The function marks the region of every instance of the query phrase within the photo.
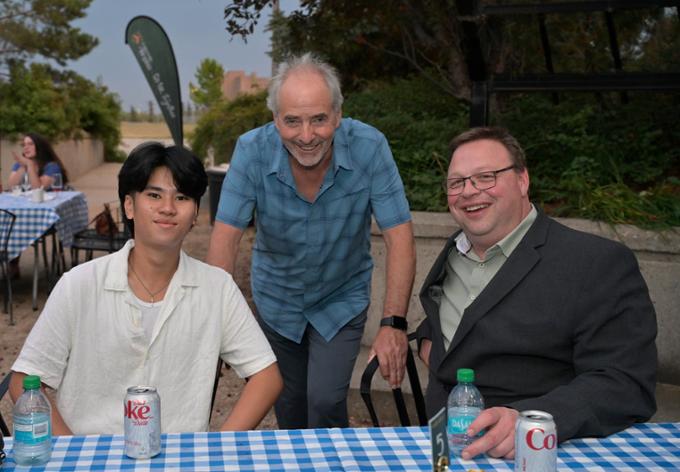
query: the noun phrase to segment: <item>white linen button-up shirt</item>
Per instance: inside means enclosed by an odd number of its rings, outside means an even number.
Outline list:
[[[221,269],[203,263],[181,252],[178,267],[168,288],[149,343],[145,338],[140,311],[134,301],[127,279],[129,252],[135,243],[131,240],[118,252],[76,267],[63,276],[54,289],[11,370],[40,376],[42,381],[57,390],[57,406],[66,423],[75,434],[123,434],[123,403],[127,387],[137,385],[155,385],[161,398],[161,426],[163,432],[206,431],[208,427],[212,393],[218,356],[234,368],[239,377],[249,377],[275,362],[276,358],[237,286],[230,275]]]

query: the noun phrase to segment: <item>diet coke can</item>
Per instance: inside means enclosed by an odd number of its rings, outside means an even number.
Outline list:
[[[138,459],[146,459],[158,455],[161,451],[161,421],[160,398],[155,387],[145,386],[134,386],[128,388],[124,404],[124,433],[125,453],[128,457]]]
[[[520,412],[516,425],[515,434],[515,472],[555,472],[557,468],[557,437],[556,426],[552,416],[546,412],[534,410]]]

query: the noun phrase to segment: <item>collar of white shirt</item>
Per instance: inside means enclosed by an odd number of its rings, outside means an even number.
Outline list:
[[[130,252],[134,246],[134,240],[130,239],[120,250],[112,255],[112,260],[103,285],[105,290],[122,291],[129,290],[128,279],[128,260]],[[188,257],[185,252],[181,249],[179,263],[170,285],[177,285],[183,287],[194,287],[199,285],[198,274],[193,270],[188,262]]]

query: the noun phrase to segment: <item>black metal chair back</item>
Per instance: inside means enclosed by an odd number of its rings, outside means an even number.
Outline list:
[[[11,377],[11,372],[9,372],[4,378],[0,384],[0,401],[8,391]],[[0,432],[2,433],[0,436],[4,436],[7,437],[11,436],[11,433],[1,414],[0,415]]]
[[[220,378],[221,376],[221,371],[224,364],[221,358],[217,362],[216,371],[211,400],[210,414],[209,417],[211,419],[214,406]]]
[[[410,383],[415,405],[418,422],[418,425],[425,426],[428,421],[424,399],[413,354],[409,346],[407,350],[406,367],[406,373]],[[369,362],[362,375],[360,387],[360,394],[365,403],[374,426],[379,428],[380,424],[371,397],[371,383],[374,375],[379,366],[377,355]],[[392,389],[392,391],[398,415],[402,426],[411,426],[411,421],[409,417],[404,398],[401,388]],[[415,333],[409,334],[409,341],[415,340]]]
[[[10,315],[10,325],[14,324],[12,305],[12,298],[11,275],[9,272],[9,264],[8,245],[15,223],[16,215],[9,211],[0,208],[0,269],[5,285],[4,307],[5,311]]]
[[[122,210],[119,205],[118,201],[105,203],[106,210],[96,217],[90,223],[89,227],[75,234],[71,247],[71,259],[72,267],[79,263],[79,250],[85,251],[85,261],[92,260],[94,251],[98,251],[112,253],[122,248],[131,237],[129,232],[122,222]],[[108,211],[109,211],[110,222],[107,226],[112,229],[115,225],[116,232],[110,232],[103,234],[96,229],[96,220]]]

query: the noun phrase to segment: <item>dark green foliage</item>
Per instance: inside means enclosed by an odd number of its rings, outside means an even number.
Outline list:
[[[490,73],[511,75],[545,72],[546,66],[540,39],[538,15],[476,15],[473,10],[482,5],[564,3],[564,0],[485,0],[476,2],[455,0],[299,0],[299,6],[287,14],[277,14],[269,24],[272,35],[272,56],[277,62],[289,55],[307,51],[315,52],[337,67],[341,74],[344,89],[348,91],[360,90],[368,81],[407,76],[415,72],[445,93],[469,102],[473,77],[480,78]],[[677,10],[650,4],[649,8],[613,9],[617,40],[624,70],[660,70],[659,62],[665,63],[661,70],[677,68],[678,42]],[[611,72],[613,64],[604,12],[546,13],[545,18],[555,72]],[[254,31],[254,25],[265,18],[264,13],[274,0],[233,0],[225,8],[226,31],[231,35],[245,38]],[[468,60],[470,54],[478,58],[478,62]]]
[[[210,58],[204,58],[201,62],[195,74],[197,85],[190,81],[190,93],[192,101],[200,106],[207,107],[216,102],[222,99],[222,92],[221,87],[224,74],[224,70],[221,64],[215,60]]]
[[[680,96],[644,93],[637,95],[629,93],[630,103],[622,105],[617,94],[596,97],[588,94],[561,97],[560,105],[554,106],[549,97],[538,95],[507,97],[495,123],[507,127],[519,139],[526,151],[531,179],[531,198],[553,215],[587,218],[615,223],[631,223],[645,227],[680,226],[680,123],[675,116],[680,108]],[[468,105],[438,92],[421,78],[397,80],[392,83],[374,83],[363,91],[346,98],[345,115],[370,123],[387,136],[400,171],[412,210],[427,211],[446,211],[446,201],[441,187],[448,165],[448,144],[454,136],[468,127]]]
[[[25,61],[37,55],[54,60],[61,65],[65,65],[67,61],[79,58],[91,51],[99,43],[96,38],[71,25],[71,22],[85,16],[85,12],[92,0],[1,0],[0,5],[0,63],[0,73],[4,73],[8,63]]]
[[[446,203],[441,184],[445,176],[448,165],[448,144],[453,136],[465,129],[467,122],[467,108],[454,98],[441,93],[424,79],[417,78],[410,80],[396,80],[392,83],[373,83],[363,91],[355,93],[346,98],[343,114],[372,125],[384,133],[389,142],[405,186],[408,199],[413,210],[428,211],[445,211]]]
[[[28,63],[29,59],[48,58],[63,66],[69,60],[74,60],[88,53],[99,42],[96,38],[71,25],[74,20],[84,17],[91,0],[0,0],[0,133],[10,137],[29,132],[37,132],[54,139],[77,137],[83,130],[103,141],[106,158],[115,158],[120,137],[119,127],[120,107],[117,97],[100,84],[91,82],[71,71],[59,72],[46,64]]]
[[[266,92],[262,92],[255,95],[244,95],[231,102],[220,101],[209,108],[199,119],[193,134],[190,139],[192,150],[199,156],[203,158],[207,156],[209,149],[213,151],[216,164],[230,161],[236,141],[240,135],[254,128],[262,125],[272,120],[272,114],[266,107],[265,102]]]
[[[20,64],[14,64],[10,69],[10,82],[0,82],[0,103],[2,103],[2,113],[0,113],[0,133],[12,135],[31,131],[53,137],[60,134],[62,125],[66,120],[66,115],[64,107],[65,98],[63,94],[54,87],[49,67],[42,65],[34,64],[27,68]]]
[[[630,223],[645,227],[680,226],[680,121],[676,116],[680,106],[680,95],[629,94],[630,103],[622,105],[617,94],[596,97],[591,94],[563,96],[559,105],[553,105],[549,97],[538,95],[507,97],[497,115],[496,124],[506,126],[519,139],[526,151],[531,179],[531,198],[551,215],[589,218],[614,223]],[[442,93],[422,78],[371,83],[362,91],[348,94],[343,107],[343,114],[375,126],[387,137],[404,182],[411,209],[415,211],[447,211],[446,201],[441,184],[448,168],[448,144],[453,137],[468,127],[468,106],[461,101]],[[229,161],[238,135],[271,120],[271,113],[265,108],[265,93],[211,107],[200,119],[192,140],[192,148],[203,157],[211,145],[215,150],[216,163]]]
[[[603,220],[613,223],[632,223],[642,226],[680,226],[680,125],[676,117],[680,104],[680,96],[643,93],[629,95],[630,103],[621,105],[617,94],[599,96],[597,101],[589,94],[561,97],[560,105],[554,106],[546,95],[516,96],[510,99],[497,119],[498,124],[508,127],[525,146],[530,170],[532,200],[542,203],[552,214]]]
[[[415,70],[401,57],[386,53],[385,49],[401,51],[403,47],[398,26],[383,27],[384,24],[394,23],[397,17],[404,15],[393,0],[378,2],[371,0],[315,0],[302,2],[300,10],[294,11],[288,16],[280,14],[274,15],[270,21],[269,28],[272,33],[272,56],[275,61],[282,62],[291,54],[297,55],[311,51],[333,64],[340,73],[343,89],[346,93],[360,89],[371,81],[389,77],[402,77]]]
[[[10,77],[8,82],[0,82],[0,101],[2,108],[0,115],[0,134],[14,136],[29,132],[36,132],[54,139],[77,137],[82,130],[102,140],[107,159],[115,159],[117,152],[116,148],[120,140],[119,122],[120,118],[120,107],[117,97],[104,86],[90,81],[71,71],[59,72],[43,64],[31,64],[29,68],[19,63],[13,63],[10,68]]]
[[[447,0],[390,0],[381,2],[337,0],[301,0],[299,7],[287,16],[276,15],[270,25],[273,35],[272,56],[278,60],[293,52],[314,51],[338,67],[348,96],[344,113],[378,127],[389,139],[413,210],[446,210],[446,202],[440,187],[448,162],[447,142],[467,126],[471,75],[496,74],[516,75],[546,72],[536,15],[506,17],[476,16],[457,10],[476,3]],[[556,215],[585,217],[615,223],[626,222],[646,226],[680,226],[680,121],[676,116],[680,106],[680,96],[629,92],[630,103],[622,104],[617,94],[564,94],[556,107],[546,95],[493,97],[491,119],[511,129],[526,149],[529,162],[532,199]],[[677,9],[652,6],[648,8],[614,10],[613,16],[624,71],[678,71],[680,27]],[[584,73],[608,73],[614,70],[604,12],[545,15],[555,72]],[[248,36],[270,0],[238,0],[225,7],[226,30],[233,35]],[[485,68],[467,67],[466,54],[475,50],[475,37],[479,38],[479,55]],[[476,33],[463,35],[464,21],[475,20]],[[560,3],[564,0],[519,0],[510,3]],[[420,79],[398,80],[417,71]],[[508,2],[488,0],[487,4],[504,4]]]

